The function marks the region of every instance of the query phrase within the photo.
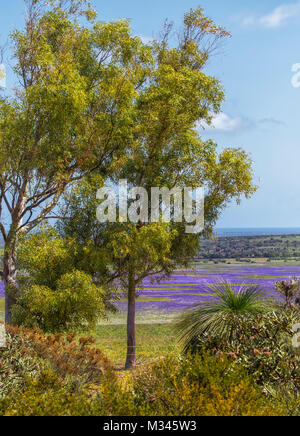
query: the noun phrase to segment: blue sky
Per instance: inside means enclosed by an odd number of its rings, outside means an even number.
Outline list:
[[[212,59],[206,71],[222,80],[226,94],[226,101],[223,105],[222,112],[215,121],[215,129],[204,133],[203,137],[212,137],[221,147],[232,146],[240,146],[250,153],[254,161],[255,181],[261,188],[251,200],[244,200],[240,206],[231,205],[223,215],[218,224],[219,227],[300,227],[300,141],[299,137],[300,87],[295,87],[298,82],[296,75],[300,65],[300,2],[288,2],[273,0],[162,0],[112,0],[108,2],[103,0],[93,0],[101,20],[107,21],[125,17],[130,19],[135,33],[146,38],[156,37],[166,17],[179,24],[184,12],[201,4],[208,16],[231,31],[233,37],[226,44],[221,53]],[[11,2],[0,0],[1,10],[0,21],[1,25],[0,39],[3,44],[12,28],[22,26],[23,14],[23,0],[15,0]],[[8,73],[8,87],[12,87],[11,75]],[[293,87],[291,80],[295,75]],[[291,72],[294,65],[295,72]]]

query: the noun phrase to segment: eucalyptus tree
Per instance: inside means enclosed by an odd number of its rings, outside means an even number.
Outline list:
[[[117,280],[126,289],[128,297],[127,348],[126,368],[132,368],[135,364],[136,345],[135,328],[136,299],[139,287],[145,278],[159,279],[170,274],[180,265],[187,265],[192,256],[197,253],[201,236],[211,234],[216,221],[228,203],[234,200],[240,201],[244,194],[247,198],[257,190],[252,181],[252,160],[242,149],[230,147],[219,153],[215,142],[201,139],[201,128],[212,122],[213,115],[219,112],[225,94],[219,81],[203,72],[207,62],[214,51],[229,34],[223,28],[216,26],[199,8],[184,15],[183,28],[177,33],[171,24],[166,24],[160,37],[150,45],[152,57],[151,66],[145,75],[145,80],[133,102],[134,123],[128,133],[130,145],[126,158],[110,180],[116,185],[120,179],[126,180],[129,188],[142,187],[149,193],[154,186],[166,189],[205,186],[205,226],[203,231],[196,234],[186,234],[185,222],[176,222],[173,206],[170,213],[171,222],[151,221],[151,212],[143,214],[138,204],[139,195],[131,199],[131,207],[136,208],[136,222],[125,223],[123,219],[115,223],[97,223],[96,216],[97,200],[95,183],[86,179],[76,191],[67,196],[64,218],[60,224],[63,233],[77,238],[84,247],[87,267],[99,268],[99,277],[108,283]],[[118,208],[123,208],[119,200]]]
[[[30,232],[44,220],[52,218],[63,193],[71,184],[95,170],[102,174],[109,174],[118,166],[129,141],[128,131],[133,123],[132,102],[141,86],[152,59],[149,47],[143,45],[140,39],[132,36],[128,22],[124,20],[108,23],[97,22],[96,14],[84,0],[27,0],[25,25],[23,29],[14,31],[11,36],[15,80],[18,84],[12,94],[0,97],[0,227],[5,244],[3,274],[6,289],[5,298],[6,323],[11,323],[11,309],[16,300],[17,292],[17,254],[18,240],[21,232]]]
[[[198,8],[184,15],[182,31],[176,32],[172,25],[166,25],[160,39],[153,44],[153,54],[156,68],[151,71],[147,85],[140,93],[136,105],[136,127],[131,155],[118,174],[119,178],[126,179],[129,186],[144,187],[149,194],[154,186],[168,189],[189,187],[195,189],[201,186],[205,187],[204,229],[196,234],[187,234],[184,222],[177,222],[173,207],[171,215],[171,223],[154,223],[140,216],[135,226],[130,224],[126,230],[118,231],[112,243],[115,267],[127,281],[128,305],[128,320],[127,327],[128,345],[126,368],[134,367],[136,346],[135,329],[136,297],[138,288],[146,276],[161,278],[170,274],[179,266],[185,266],[193,256],[197,254],[201,237],[211,235],[214,226],[224,208],[233,200],[239,201],[244,194],[247,198],[257,190],[252,181],[253,176],[251,159],[242,149],[229,147],[218,154],[216,143],[201,138],[201,128],[212,122],[212,116],[219,112],[225,96],[220,81],[204,72],[207,62],[223,40],[231,35],[205,16],[202,9]]]

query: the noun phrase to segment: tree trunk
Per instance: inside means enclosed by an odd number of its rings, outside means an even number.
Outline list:
[[[3,270],[3,280],[5,287],[5,324],[12,324],[12,306],[16,303],[17,293],[17,269],[16,262],[17,264],[16,241],[14,240],[12,241],[8,239],[5,245],[4,253]]]
[[[135,323],[136,301],[136,287],[134,274],[130,273],[129,277],[128,296],[128,306],[127,329],[127,356],[125,368],[127,370],[131,369],[135,367],[136,349],[136,344]]]

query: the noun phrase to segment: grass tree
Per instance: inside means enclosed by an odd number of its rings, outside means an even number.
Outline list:
[[[16,300],[17,290],[17,249],[20,232],[30,232],[43,221],[52,217],[63,192],[75,181],[95,170],[105,174],[118,164],[121,155],[128,142],[128,129],[133,124],[132,101],[144,80],[145,72],[149,67],[149,49],[137,38],[131,36],[128,22],[124,20],[112,23],[97,22],[95,12],[86,6],[85,0],[26,0],[26,17],[24,29],[13,33],[11,38],[14,60],[14,74],[18,84],[13,93],[0,97],[0,227],[5,244],[4,253],[3,279],[6,287],[5,300],[6,323],[11,323],[11,309]]]
[[[234,289],[234,285],[229,282],[220,282],[220,283],[208,285],[207,294],[200,303],[191,308],[181,315],[177,323],[177,328],[181,335],[181,340],[184,344],[184,348],[186,352],[193,348],[202,338],[209,336],[214,336],[223,337],[230,342],[235,338],[239,328],[239,319],[249,318],[253,315],[265,312],[274,306],[270,297],[267,296],[266,291],[258,286],[246,286],[239,289]]]

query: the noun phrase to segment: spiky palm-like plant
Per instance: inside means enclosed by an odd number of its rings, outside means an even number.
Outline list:
[[[180,334],[180,339],[183,343],[185,352],[192,349],[197,343],[202,342],[207,337],[212,336],[222,338],[231,343],[237,338],[239,329],[240,321],[250,318],[255,314],[265,312],[273,306],[273,301],[267,295],[265,290],[258,286],[242,286],[236,291],[230,282],[221,282],[207,286],[212,296],[208,296],[198,304],[194,306],[186,312],[178,319],[177,328]]]

